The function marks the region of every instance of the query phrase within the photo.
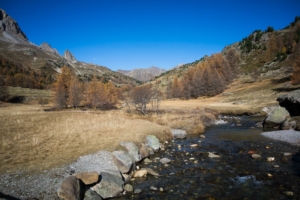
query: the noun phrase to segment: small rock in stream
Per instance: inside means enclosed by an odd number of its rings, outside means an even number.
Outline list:
[[[212,152],[208,152],[208,157],[211,158],[220,158],[220,156],[215,154]]]
[[[252,154],[252,158],[255,159],[260,159],[261,157],[261,155],[257,154]]]
[[[189,146],[193,147],[197,147],[199,145],[197,144],[192,144]]]
[[[293,196],[295,194],[291,191],[284,191],[283,193],[288,196]]]
[[[127,192],[133,192],[133,186],[129,184],[127,184],[124,186],[124,190]]]
[[[275,159],[274,157],[268,157],[267,160],[268,162],[272,162],[276,160]]]
[[[160,158],[160,162],[163,164],[166,164],[170,162],[171,162],[171,160],[167,158],[162,158],[161,160]]]
[[[272,166],[275,168],[279,168],[281,166],[277,165]]]
[[[206,138],[206,136],[202,134],[201,133],[200,138]]]
[[[293,153],[286,152],[282,154],[285,156],[291,156],[292,154]]]
[[[140,189],[135,189],[134,192],[134,194],[139,194],[143,191]]]
[[[157,187],[152,186],[151,185],[150,190],[157,191],[158,190]]]

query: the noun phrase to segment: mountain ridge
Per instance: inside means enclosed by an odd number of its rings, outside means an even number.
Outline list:
[[[0,9],[0,56],[3,61],[7,63],[14,63],[7,66],[0,65],[1,68],[10,68],[6,69],[6,73],[1,75],[7,76],[7,71],[11,72],[11,65],[16,65],[31,69],[37,72],[44,72],[51,76],[53,81],[55,79],[56,75],[60,73],[60,67],[66,66],[71,69],[72,72],[79,76],[82,81],[86,81],[91,80],[92,76],[96,76],[98,79],[102,79],[104,81],[112,81],[116,86],[120,86],[128,84],[137,85],[139,81],[117,72],[115,72],[106,67],[94,64],[84,63],[86,62],[77,61],[74,55],[68,50],[66,50],[63,56],[59,55],[58,51],[50,46],[46,41],[39,46],[38,46],[30,42],[15,20],[7,14],[4,10]]]
[[[158,67],[152,66],[148,68],[138,68],[131,70],[122,70],[118,69],[117,72],[119,72],[136,79],[143,82],[147,82],[151,80],[155,77],[160,75],[161,74],[167,70]]]

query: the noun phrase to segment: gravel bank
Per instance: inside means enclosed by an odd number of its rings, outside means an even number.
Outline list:
[[[20,171],[15,173],[8,174],[4,174],[0,175],[0,200],[17,198],[24,199],[28,198],[33,197],[40,199],[50,199],[57,200],[56,191],[59,186],[64,178],[70,175],[70,172],[88,172],[95,171],[99,173],[100,171],[109,169],[112,170],[118,170],[112,159],[111,153],[107,151],[100,151],[96,153],[79,157],[74,163],[49,170],[46,170],[40,173],[29,173]]]
[[[300,131],[290,130],[282,130],[278,131],[266,132],[260,133],[264,136],[275,140],[279,140],[282,141],[287,142],[294,145],[300,146]]]

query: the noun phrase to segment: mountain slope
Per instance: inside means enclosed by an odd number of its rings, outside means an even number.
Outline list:
[[[14,63],[6,66],[0,64],[0,73],[6,77],[8,75],[1,70],[6,67],[5,71],[11,73],[11,65],[16,65],[31,69],[37,72],[42,72],[48,75],[52,76],[52,80],[60,72],[60,68],[64,66],[68,67],[83,80],[90,80],[94,75],[100,79],[101,77],[103,81],[111,81],[118,86],[129,84],[137,85],[138,81],[132,78],[117,72],[112,71],[106,67],[77,61],[70,51],[66,50],[63,57],[58,54],[57,50],[53,49],[48,43],[42,43],[39,47],[29,41],[19,26],[4,10],[0,10],[0,54],[1,60],[3,60],[7,63]],[[22,69],[17,72],[21,73]],[[9,74],[10,75],[16,75],[14,74]]]
[[[235,53],[238,57],[238,63],[239,77],[243,77],[244,81],[251,82],[259,81],[263,79],[275,79],[280,78],[283,80],[289,81],[293,72],[293,68],[299,59],[300,53],[300,21],[297,17],[295,21],[285,28],[281,30],[276,31],[271,27],[264,31],[260,30],[255,30],[241,41],[225,47],[221,52],[224,57],[227,57],[230,51]],[[199,60],[165,72],[152,81],[152,83],[157,85],[157,87],[166,92],[170,91],[172,83],[174,83],[175,78],[179,78],[180,83],[188,76],[197,76],[193,71],[200,66],[206,67],[207,59],[212,57],[205,56]],[[198,76],[202,76],[200,72]],[[192,87],[193,85],[188,86]]]
[[[131,70],[116,70],[119,72],[136,79],[141,81],[143,82],[147,82],[154,78],[154,77],[158,76],[164,72],[165,72],[165,70],[157,67],[151,66],[153,67],[142,69],[144,68],[139,68]]]

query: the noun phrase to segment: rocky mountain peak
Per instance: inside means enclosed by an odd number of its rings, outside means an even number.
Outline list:
[[[45,51],[53,53],[59,55],[58,51],[50,46],[51,45],[45,42],[40,45],[40,49],[41,49]]]
[[[77,61],[73,54],[68,50],[67,49],[64,53],[64,58],[68,61],[73,63],[77,62]]]
[[[4,10],[0,9],[0,31],[4,37],[4,38],[1,39],[12,41],[16,43],[28,42],[28,39],[19,26],[16,21],[7,14]]]

